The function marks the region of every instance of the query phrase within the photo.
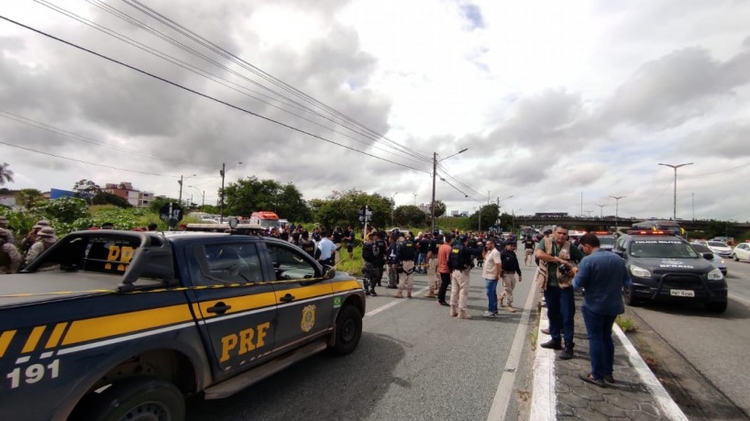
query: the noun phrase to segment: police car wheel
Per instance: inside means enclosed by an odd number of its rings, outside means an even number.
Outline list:
[[[637,306],[641,303],[639,299],[635,298],[634,293],[634,289],[632,285],[628,287],[623,289],[623,293],[624,299],[626,304],[630,306]]]
[[[346,305],[341,310],[336,320],[335,337],[335,344],[329,349],[333,354],[341,356],[346,355],[352,352],[356,349],[362,333],[362,315],[358,308],[352,305]]]
[[[713,302],[705,303],[705,306],[708,311],[715,313],[722,313],[726,311],[728,303],[727,301],[722,301],[724,302]]]
[[[131,378],[116,383],[88,402],[87,408],[83,408],[85,412],[80,419],[84,420],[101,421],[183,421],[185,416],[185,404],[183,396],[179,389],[170,382],[152,378]]]

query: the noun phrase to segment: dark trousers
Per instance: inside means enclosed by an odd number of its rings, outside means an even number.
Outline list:
[[[448,286],[451,284],[451,273],[439,273],[441,282],[439,289],[438,296],[438,301],[442,303],[442,302],[446,302],[446,295]]]
[[[564,330],[564,340],[566,345],[572,345],[574,333],[574,317],[575,311],[574,292],[572,287],[562,289],[558,287],[552,287],[548,286],[544,292],[545,300],[546,300],[550,334],[553,340],[557,341],[561,341],[561,330]]]
[[[591,363],[591,372],[595,378],[600,379],[608,375],[612,375],[613,370],[614,350],[614,345],[612,337],[612,328],[617,315],[605,315],[597,314],[584,305],[581,310],[586,328],[589,341],[589,351]]]

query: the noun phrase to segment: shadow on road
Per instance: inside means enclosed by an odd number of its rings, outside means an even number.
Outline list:
[[[404,348],[409,346],[386,336],[364,332],[357,350],[348,356],[335,357],[322,353],[301,362],[227,399],[210,401],[204,401],[200,396],[188,400],[186,421],[210,420],[214,421],[269,420],[321,420],[362,419],[366,417],[392,384],[405,388],[411,387],[410,383],[394,375],[395,368],[405,355]]]

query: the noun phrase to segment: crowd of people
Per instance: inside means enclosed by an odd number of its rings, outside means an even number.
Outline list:
[[[28,265],[57,241],[54,229],[52,228],[47,220],[39,220],[18,244],[9,225],[8,219],[4,216],[0,216],[0,274],[11,274]]]

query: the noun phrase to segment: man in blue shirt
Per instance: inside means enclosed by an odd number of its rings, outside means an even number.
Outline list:
[[[631,282],[624,260],[616,254],[600,249],[600,241],[594,234],[588,233],[581,237],[580,242],[583,251],[587,256],[583,259],[578,267],[573,269],[576,275],[573,281],[573,289],[584,288],[585,292],[583,304],[581,310],[588,336],[591,365],[591,373],[579,375],[585,381],[600,386],[604,386],[604,382],[614,383],[613,373],[614,345],[612,338],[612,328],[618,314],[624,313],[624,306],[622,298],[622,288],[630,286]]]

